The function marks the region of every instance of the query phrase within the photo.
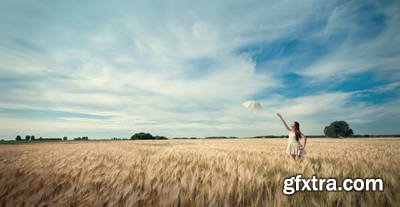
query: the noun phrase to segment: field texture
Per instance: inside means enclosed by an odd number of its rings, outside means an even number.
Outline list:
[[[295,162],[285,154],[286,139],[233,139],[231,140],[174,140],[152,141],[123,141],[38,143],[17,145],[0,145],[0,206],[400,206],[400,139],[309,139],[308,154],[299,162]],[[282,192],[284,178],[298,174],[308,177],[315,175],[319,177],[335,177],[341,179],[348,177],[379,177],[384,179],[384,192],[302,192],[286,197]]]

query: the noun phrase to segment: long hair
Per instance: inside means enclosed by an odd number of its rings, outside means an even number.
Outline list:
[[[294,123],[294,128],[296,129],[294,129],[296,140],[297,141],[299,141],[301,138],[300,124],[296,121]]]

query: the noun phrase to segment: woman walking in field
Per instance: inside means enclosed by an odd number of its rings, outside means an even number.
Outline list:
[[[287,153],[295,160],[299,159],[303,155],[306,153],[305,150],[307,139],[301,132],[299,123],[296,121],[292,124],[290,129],[286,122],[283,118],[281,114],[278,113],[277,115],[281,120],[288,131],[288,140]],[[300,139],[304,138],[304,142],[303,146],[300,142]]]

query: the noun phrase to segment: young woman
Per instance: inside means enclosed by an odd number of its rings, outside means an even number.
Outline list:
[[[282,115],[278,113],[277,115],[281,120],[288,131],[288,140],[287,153],[295,160],[299,159],[303,155],[306,153],[305,150],[307,139],[301,132],[299,123],[296,120],[292,125],[290,129],[286,122],[283,118]],[[303,146],[300,142],[300,139],[304,138],[304,142]]]

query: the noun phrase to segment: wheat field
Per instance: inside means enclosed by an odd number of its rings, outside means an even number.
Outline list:
[[[250,139],[204,140],[120,141],[106,141],[37,143],[17,145],[0,145],[0,206],[400,206],[400,139],[310,139],[307,148],[308,154],[299,162],[295,162],[285,154],[286,139]],[[284,178],[298,174],[308,177],[315,175],[319,177],[353,178],[360,177],[379,177],[384,179],[384,192],[299,192],[289,197],[282,193]]]

